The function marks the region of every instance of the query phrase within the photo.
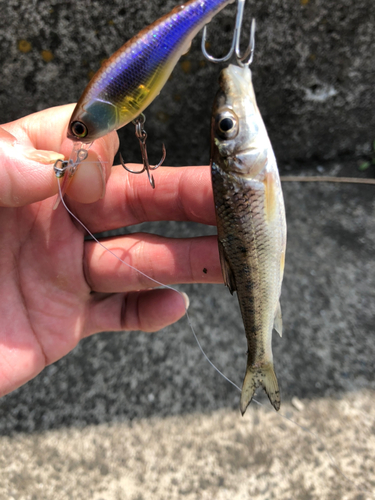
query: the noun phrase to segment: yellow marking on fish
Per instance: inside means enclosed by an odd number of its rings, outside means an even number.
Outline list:
[[[284,272],[285,264],[285,251],[281,253],[280,268],[281,276],[283,276]]]
[[[265,200],[266,220],[269,225],[274,219],[277,212],[277,188],[276,181],[275,177],[272,172],[267,172],[263,181],[265,189]]]
[[[136,110],[140,108],[142,104],[146,99],[150,92],[149,88],[141,84],[134,92],[132,95],[128,95],[124,98],[121,106],[121,110],[120,114],[126,115],[129,111],[134,109]]]

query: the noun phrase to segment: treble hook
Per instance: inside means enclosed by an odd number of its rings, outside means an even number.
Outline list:
[[[255,28],[256,26],[255,19],[252,20],[251,27],[249,44],[244,53],[245,54],[241,54],[240,45],[241,32],[243,23],[243,18],[245,3],[246,0],[238,0],[238,5],[235,25],[231,48],[230,49],[227,55],[221,58],[216,58],[208,54],[206,47],[207,35],[207,26],[204,27],[202,39],[202,49],[203,55],[211,62],[216,63],[227,62],[235,53],[237,62],[242,67],[247,67],[252,63],[255,46]]]
[[[131,173],[136,174],[140,174],[146,171],[150,184],[153,189],[155,188],[155,183],[154,178],[150,171],[153,171],[160,167],[164,162],[166,157],[166,149],[163,143],[163,154],[161,159],[159,163],[152,168],[149,163],[146,143],[147,137],[147,133],[144,128],[144,124],[146,120],[146,116],[142,113],[132,122],[135,126],[135,134],[139,141],[141,152],[143,164],[143,169],[139,171],[132,170],[126,166],[122,157],[121,152],[119,155],[121,163],[124,169]]]

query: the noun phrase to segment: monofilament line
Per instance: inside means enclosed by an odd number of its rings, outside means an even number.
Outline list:
[[[58,179],[59,195],[62,203],[67,212],[71,215],[92,238],[98,244],[105,250],[118,260],[129,268],[133,270],[152,282],[165,289],[171,290],[179,294],[183,298],[185,306],[185,313],[187,320],[189,326],[193,334],[199,348],[205,358],[216,372],[222,376],[225,380],[241,392],[241,388],[232,381],[219,370],[209,358],[205,352],[198,338],[189,315],[185,302],[185,300],[182,293],[176,289],[157,280],[147,275],[147,274],[136,268],[122,259],[97,239],[93,234],[73,212],[69,209],[64,200],[62,196],[61,187]]]

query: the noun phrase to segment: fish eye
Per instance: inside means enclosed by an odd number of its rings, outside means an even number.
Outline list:
[[[224,118],[219,122],[219,126],[220,130],[224,132],[228,132],[234,127],[234,123],[232,119],[230,118]]]
[[[77,121],[71,124],[71,131],[74,136],[80,139],[82,139],[86,137],[88,133],[88,130],[85,124],[81,122]]]
[[[238,133],[238,121],[237,117],[232,110],[226,110],[218,115],[216,119],[216,132],[218,136],[226,140],[235,138]]]

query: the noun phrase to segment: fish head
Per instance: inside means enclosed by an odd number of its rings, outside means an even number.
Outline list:
[[[244,176],[255,176],[264,166],[264,154],[269,144],[269,139],[257,106],[251,79],[251,72],[249,68],[230,65],[221,72],[219,83],[220,87],[214,102],[212,117],[212,160],[216,163],[220,163],[223,168]],[[255,161],[247,161],[253,157]]]
[[[67,137],[74,141],[79,141],[85,143],[91,143],[95,140],[109,133],[117,128],[117,110],[115,105],[100,99],[93,99],[87,102],[78,102],[74,110],[68,125]]]

